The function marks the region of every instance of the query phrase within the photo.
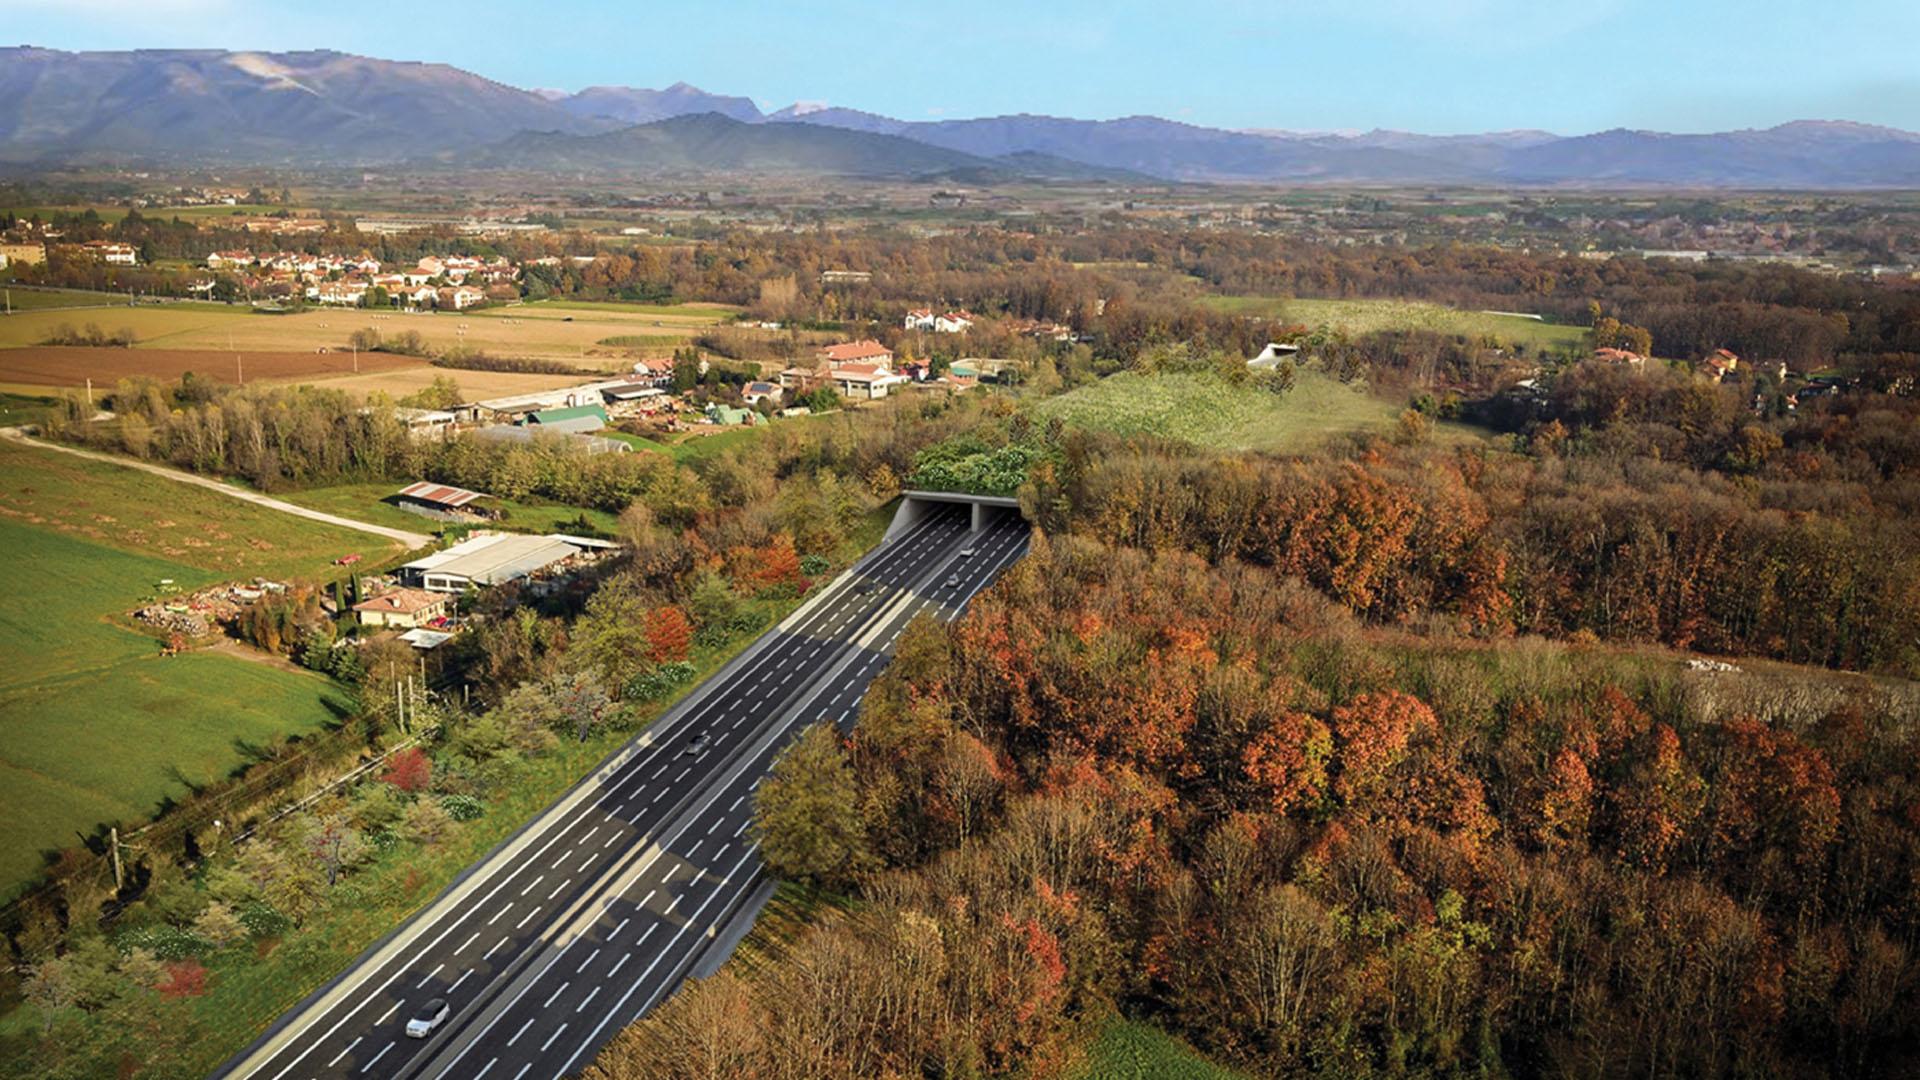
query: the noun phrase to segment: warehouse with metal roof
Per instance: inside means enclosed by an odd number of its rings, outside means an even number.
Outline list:
[[[474,535],[445,549],[404,564],[398,571],[403,584],[436,592],[459,593],[471,588],[499,585],[533,576],[591,551],[609,550],[617,546],[609,542],[559,534],[543,536],[497,533]]]

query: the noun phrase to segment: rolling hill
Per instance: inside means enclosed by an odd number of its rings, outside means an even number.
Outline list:
[[[787,123],[748,124],[714,113],[676,117],[595,135],[525,132],[460,159],[459,166],[523,170],[610,171],[644,173],[747,173],[881,176],[917,176],[965,169],[1000,168],[992,161],[894,136]]]
[[[1762,130],[1693,134],[1617,130],[1567,137],[1536,130],[1440,136],[1391,131],[1345,134],[1223,130],[1147,116],[1087,120],[1031,114],[914,122],[848,108],[798,104],[766,115],[752,100],[676,83],[662,90],[599,85],[577,92],[520,90],[447,65],[384,60],[328,51],[147,50],[78,53],[18,46],[0,50],[0,165],[179,163],[358,164],[461,158],[469,166],[526,169],[766,172],[883,176],[949,175],[972,184],[1031,178],[1120,182],[1466,184],[1517,186],[1800,188],[1920,187],[1920,134],[1856,123],[1800,121]]]
[[[140,50],[124,52],[72,52],[20,47],[0,49],[0,161],[50,160],[106,163],[150,160],[273,162],[386,161],[427,152],[471,148],[520,130],[594,131],[607,129],[609,121],[577,116],[538,96],[446,65],[387,61],[328,51],[274,53],[213,50]]]

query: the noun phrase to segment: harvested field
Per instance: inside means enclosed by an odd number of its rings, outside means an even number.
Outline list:
[[[233,383],[238,372],[249,382],[256,380],[284,381],[353,374],[355,360],[351,353],[240,351],[238,370],[234,353],[223,350],[147,349],[38,346],[28,348],[0,349],[0,383],[77,388],[90,378],[97,389],[109,388],[119,379],[145,375],[172,382],[188,371]],[[407,369],[428,369],[424,361],[409,357],[364,353],[357,358],[361,375]],[[421,380],[421,386],[432,380],[430,375]]]
[[[0,349],[37,346],[53,337],[62,326],[80,329],[91,323],[107,334],[130,330],[139,350],[279,351],[346,350],[349,336],[357,329],[372,328],[390,338],[409,331],[419,334],[428,350],[437,353],[459,348],[507,357],[534,357],[571,361],[593,361],[639,354],[664,357],[698,333],[729,318],[731,310],[708,304],[678,308],[576,304],[563,307],[543,302],[457,312],[412,313],[350,309],[315,309],[295,314],[271,315],[254,313],[242,306],[197,303],[102,310],[31,310],[0,320]],[[602,345],[604,339],[629,338],[646,343],[635,348]]]

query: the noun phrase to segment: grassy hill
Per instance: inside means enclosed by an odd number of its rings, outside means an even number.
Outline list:
[[[1326,299],[1243,296],[1206,296],[1199,301],[1206,306],[1229,313],[1273,317],[1314,327],[1341,328],[1354,335],[1383,330],[1425,330],[1443,333],[1491,337],[1535,351],[1578,350],[1585,348],[1587,328],[1546,322],[1525,317],[1464,310],[1431,303],[1386,299]]]
[[[1043,420],[1058,416],[1070,425],[1125,434],[1147,434],[1221,449],[1293,452],[1309,449],[1337,436],[1358,431],[1392,430],[1405,406],[1367,393],[1362,387],[1346,385],[1312,367],[1302,367],[1290,392],[1278,396],[1252,386],[1235,386],[1213,373],[1162,372],[1149,374],[1123,372],[1038,403],[1035,410]],[[1438,430],[1456,437],[1472,429],[1443,424]]]

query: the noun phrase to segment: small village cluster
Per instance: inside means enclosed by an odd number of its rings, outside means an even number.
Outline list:
[[[233,274],[249,296],[280,299],[298,296],[310,302],[340,306],[390,306],[418,309],[464,310],[484,303],[518,300],[521,268],[505,258],[482,259],[468,256],[423,257],[409,267],[393,268],[363,252],[359,257],[282,252],[259,254],[244,250],[215,252],[205,260],[208,270]]]

